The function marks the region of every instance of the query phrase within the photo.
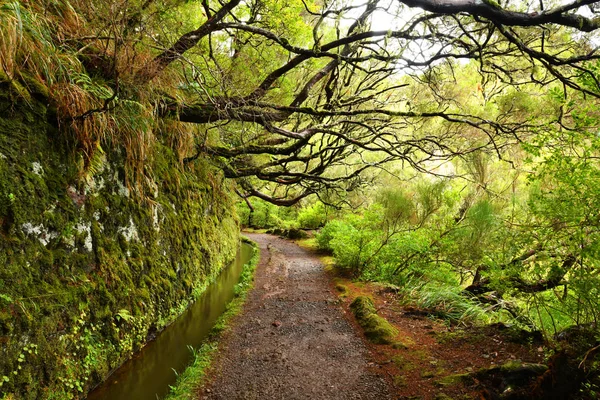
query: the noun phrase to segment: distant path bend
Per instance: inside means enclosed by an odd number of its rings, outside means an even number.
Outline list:
[[[389,383],[370,366],[368,350],[345,317],[341,306],[336,304],[335,297],[330,291],[327,277],[318,258],[295,244],[271,235],[261,234],[245,234],[259,244],[261,252],[260,262],[256,273],[255,288],[250,292],[243,313],[235,320],[234,325],[222,344],[221,351],[215,362],[212,379],[200,390],[199,397],[203,399],[258,399],[262,400],[279,399],[396,399]]]

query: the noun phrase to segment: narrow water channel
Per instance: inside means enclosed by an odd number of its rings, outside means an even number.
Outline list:
[[[222,271],[215,281],[209,286],[204,294],[181,316],[161,333],[155,340],[146,346],[110,376],[107,381],[90,393],[86,399],[91,400],[153,400],[165,396],[169,390],[169,386],[175,383],[176,377],[175,371],[181,372],[191,361],[191,354],[188,346],[199,347],[218,318],[225,311],[227,304],[233,299],[234,287],[239,280],[243,265],[252,257],[253,249],[250,245],[243,243],[235,261],[227,268]]]

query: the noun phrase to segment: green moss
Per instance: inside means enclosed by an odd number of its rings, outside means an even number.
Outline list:
[[[387,320],[377,315],[372,299],[366,296],[359,296],[351,303],[350,307],[355,316],[358,323],[363,329],[366,337],[373,343],[382,344],[389,344],[393,342],[393,338],[399,333]]]
[[[366,296],[357,296],[353,301],[350,306],[351,309],[358,320],[363,319],[371,314],[376,313],[376,310],[372,299]]]
[[[499,379],[499,376],[509,387],[515,387],[524,386],[531,382],[531,380],[545,373],[548,369],[548,365],[538,364],[524,363],[514,360],[516,361],[509,361],[502,365],[482,369],[473,374],[478,380]]]
[[[394,376],[394,383],[397,387],[402,388],[406,387],[407,385],[407,380],[405,376],[401,375],[398,375]]]
[[[209,183],[219,181],[218,173],[205,162],[182,169],[176,156],[169,146],[159,143],[149,153],[156,155],[149,167],[155,173],[160,190],[153,204],[119,194],[124,182],[124,152],[104,145],[107,159],[105,169],[96,173],[93,178],[104,183],[93,189],[80,181],[72,149],[54,125],[48,123],[48,111],[44,104],[34,101],[15,103],[10,91],[0,91],[0,108],[7,111],[0,116],[0,264],[0,294],[11,298],[10,304],[0,297],[0,370],[12,372],[17,366],[23,343],[38,344],[37,353],[21,362],[21,371],[1,388],[16,399],[78,398],[102,379],[143,344],[150,330],[168,324],[193,300],[232,258],[237,248],[239,233],[233,199],[225,185]],[[37,88],[25,82],[29,91],[43,96],[42,87]],[[115,317],[120,314],[131,316],[125,319]]]
[[[340,294],[340,296],[346,296],[348,293],[348,289],[346,285],[341,284],[337,283],[335,287],[336,289]]]
[[[28,88],[29,92],[39,95],[43,98],[50,98],[50,94],[48,88],[37,79],[33,76],[25,71],[20,71],[20,77],[24,84],[24,86]]]
[[[449,386],[466,385],[470,385],[474,383],[473,377],[469,374],[455,374],[453,375],[449,375],[436,380],[435,384],[442,387]]]
[[[395,340],[392,345],[393,348],[399,350],[404,350],[409,348],[409,346],[408,344],[398,340]]]
[[[513,360],[507,362],[499,367],[501,372],[510,372],[514,371],[523,367],[523,363],[515,360]],[[544,369],[539,372],[542,373],[547,369],[547,366],[543,365],[540,366]]]
[[[406,358],[401,355],[397,355],[393,357],[392,356],[392,361],[400,370],[407,371],[413,370],[416,367],[410,361],[406,360]]]

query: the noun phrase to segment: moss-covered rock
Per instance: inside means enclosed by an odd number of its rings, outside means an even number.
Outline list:
[[[399,332],[385,319],[377,314],[372,299],[366,296],[359,296],[351,303],[350,308],[354,314],[358,323],[363,329],[366,337],[374,343],[381,344],[388,344],[393,343],[393,339]]]
[[[516,360],[512,360],[500,365],[482,369],[472,374],[480,385],[487,388],[489,392],[496,392],[500,394],[505,392],[515,394],[519,392],[529,393],[532,388],[532,384],[548,370],[548,366],[541,364],[524,363]],[[569,396],[560,396],[557,398],[566,398]],[[514,397],[518,399],[524,397]],[[530,398],[526,394],[526,398]]]
[[[156,189],[151,198],[141,199],[126,182],[124,149],[107,147],[105,157],[92,175],[82,179],[71,144],[53,122],[55,118],[45,104],[34,99],[19,100],[5,83],[0,83],[0,244],[0,393],[7,393],[15,399],[60,399],[79,398],[145,343],[147,339],[178,316],[233,256],[239,242],[239,230],[232,196],[221,175],[201,159],[184,167],[179,162],[179,157],[167,143],[158,142],[149,149],[148,170],[153,172]],[[42,89],[28,88],[34,94]]]
[[[339,283],[338,282],[335,286],[335,289],[339,292],[339,296],[343,297],[347,296],[348,292],[348,288],[346,285]]]
[[[435,384],[441,387],[451,386],[455,386],[463,384],[466,385],[473,385],[474,381],[473,377],[468,373],[466,374],[455,374],[446,376],[436,380]]]

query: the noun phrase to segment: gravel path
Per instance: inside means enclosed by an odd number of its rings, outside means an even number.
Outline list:
[[[258,243],[261,251],[261,259],[256,273],[255,288],[249,295],[244,310],[225,339],[219,355],[215,361],[212,377],[199,393],[200,399],[394,399],[393,390],[385,379],[370,366],[368,350],[344,315],[329,287],[328,280],[319,259],[294,244],[271,235],[259,234],[246,234],[249,238]]]

